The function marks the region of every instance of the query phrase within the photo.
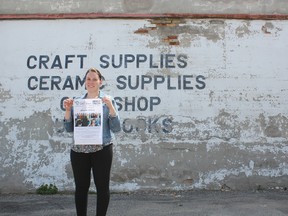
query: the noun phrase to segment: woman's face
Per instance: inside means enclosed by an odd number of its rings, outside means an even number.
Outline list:
[[[99,75],[95,72],[88,72],[86,76],[85,84],[87,91],[92,92],[98,91],[96,92],[98,92],[102,83],[102,80],[100,80]]]

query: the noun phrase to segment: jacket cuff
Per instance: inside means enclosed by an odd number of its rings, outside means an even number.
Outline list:
[[[71,118],[67,120],[67,119],[64,118],[63,122],[66,123],[70,123],[71,122]]]

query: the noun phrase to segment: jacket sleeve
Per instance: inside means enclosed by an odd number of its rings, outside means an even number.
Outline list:
[[[73,113],[73,107],[71,110],[71,115],[69,120],[64,119],[64,127],[67,132],[74,132],[74,128]]]
[[[108,119],[109,117],[109,122],[110,130],[114,133],[120,132],[121,130],[121,126],[120,119],[118,111],[118,108],[116,104],[114,99],[113,98],[112,103],[116,111],[116,116],[109,116]]]

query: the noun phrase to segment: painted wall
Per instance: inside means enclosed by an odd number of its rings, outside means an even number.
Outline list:
[[[62,106],[62,98],[78,96],[85,92],[83,86],[83,77],[87,68],[94,66],[102,71],[106,79],[103,90],[115,97],[118,104],[123,130],[115,136],[114,157],[111,186],[116,191],[143,189],[147,188],[170,189],[238,189],[275,188],[287,187],[288,174],[287,147],[288,128],[287,109],[287,96],[288,64],[286,55],[288,46],[288,21],[283,21],[200,19],[167,19],[132,19],[30,20],[0,20],[0,55],[1,61],[0,104],[0,192],[11,192],[32,191],[44,183],[54,184],[61,190],[73,190],[73,180],[69,158],[69,153],[73,135],[64,131],[62,121],[64,113]]]

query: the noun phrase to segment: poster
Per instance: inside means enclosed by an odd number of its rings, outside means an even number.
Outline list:
[[[74,140],[76,145],[102,145],[102,115],[103,117],[102,100],[100,99],[75,99],[74,102]]]

